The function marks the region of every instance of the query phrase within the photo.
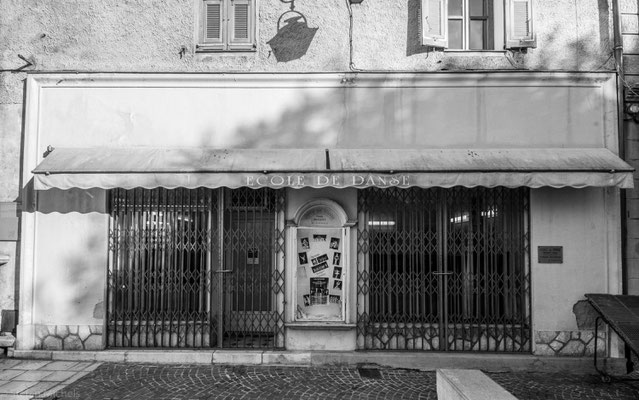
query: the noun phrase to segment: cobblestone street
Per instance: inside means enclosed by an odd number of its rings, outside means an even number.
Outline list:
[[[405,399],[436,399],[435,373],[429,372],[388,369],[359,371],[355,368],[285,367],[213,366],[158,366],[147,364],[104,364],[93,373],[58,393],[57,399],[246,399],[384,399],[388,398]]]
[[[603,383],[600,376],[594,373],[585,375],[562,373],[524,372],[486,373],[490,378],[521,400],[544,400],[548,399],[557,400],[602,400],[606,399],[631,400],[639,399],[639,381],[622,380],[623,378],[615,379],[610,383]],[[639,375],[635,373],[632,379],[638,379]]]
[[[437,399],[435,373],[410,370],[390,369],[362,369],[342,367],[290,367],[161,365],[105,363],[88,375],[57,393],[57,399],[253,399]],[[490,377],[521,400],[555,399],[596,400],[603,399],[636,400],[639,396],[639,382],[614,382],[610,384],[603,383],[597,374],[577,375],[556,373],[522,372],[510,373],[488,373]]]

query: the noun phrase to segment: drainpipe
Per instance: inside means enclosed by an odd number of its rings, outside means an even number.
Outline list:
[[[619,0],[611,0],[613,16],[613,40],[614,45],[613,49],[617,78],[617,103],[618,119],[617,117],[619,156],[626,161],[626,145],[624,125],[624,81],[623,49],[620,19]],[[625,190],[620,190],[620,197],[621,205],[620,209],[621,215],[621,247],[622,255],[621,259],[622,277],[622,293],[626,295],[628,291],[627,278],[628,273],[626,259],[627,237],[627,215],[626,194]]]
[[[617,79],[617,94],[618,116],[617,120],[618,130],[618,135],[619,157],[626,161],[626,136],[624,126],[624,84],[625,80],[623,58],[623,46],[620,19],[619,0],[611,0],[613,16],[613,35],[614,45],[613,49]],[[622,279],[622,294],[628,294],[628,276],[626,255],[627,243],[627,215],[626,190],[620,189],[620,196],[621,232],[621,251],[622,255],[621,259]],[[632,360],[631,353],[629,346],[624,343],[624,350],[626,361],[626,372],[631,373],[634,369],[634,364]]]

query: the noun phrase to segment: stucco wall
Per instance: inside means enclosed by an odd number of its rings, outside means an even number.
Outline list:
[[[607,1],[593,0],[535,0],[533,5],[534,27],[537,37],[537,48],[526,52],[505,52],[475,53],[431,51],[421,46],[418,13],[420,0],[390,1],[378,1],[372,0],[353,7],[353,61],[356,68],[367,69],[394,70],[398,69],[423,70],[521,69],[528,70],[595,70],[612,67],[607,62],[612,49],[612,15]]]
[[[601,188],[573,189],[559,189],[545,188],[531,190],[531,272],[533,323],[534,331],[574,331],[578,328],[573,310],[574,303],[585,299],[584,293],[607,293],[616,282],[617,290],[612,289],[612,293],[618,293],[619,288],[617,277],[612,275],[618,274],[619,250],[610,249],[610,241],[619,241],[619,229],[618,220],[608,221],[611,217],[609,207],[615,208],[615,198]],[[563,264],[546,264],[538,262],[538,246],[563,246]]]
[[[81,76],[66,74],[32,76],[33,95],[39,97],[41,111],[30,138],[37,147],[37,160],[47,147],[95,147],[158,146],[236,148],[415,148],[465,148],[606,147],[616,150],[614,81],[611,74],[576,75],[546,74],[474,74],[404,75],[400,78],[389,74],[257,75],[156,75],[138,83],[136,75],[90,74]]]
[[[70,0],[51,2],[15,0],[0,0],[0,70],[16,70],[26,64],[18,55],[33,61],[22,71],[110,71],[129,72],[162,71],[191,72],[265,71],[274,72],[299,71],[348,71],[352,52],[353,67],[359,70],[461,71],[466,70],[611,70],[611,16],[608,1],[594,0],[536,0],[533,8],[538,47],[523,53],[500,52],[468,53],[433,51],[419,45],[419,0],[367,0],[357,5],[349,5],[347,0],[297,1],[296,10],[304,16],[310,28],[318,28],[307,51],[298,50],[296,42],[289,45],[298,52],[299,58],[286,62],[278,62],[268,42],[277,34],[279,17],[289,10],[290,5],[276,0],[259,0],[257,51],[240,54],[196,54],[196,0],[183,0],[167,2],[110,0],[97,2],[89,0]],[[19,164],[21,140],[24,73],[0,72],[0,167],[0,199],[16,200],[19,195],[19,183],[15,171]],[[352,38],[350,31],[352,14]]]
[[[92,190],[84,191],[76,190],[64,191],[55,189],[38,193],[38,210],[36,214],[35,245],[34,251],[35,277],[33,315],[33,323],[45,325],[101,325],[104,317],[104,300],[108,245],[108,215],[106,211],[106,192],[102,190]]]
[[[168,2],[110,0],[98,2],[83,0],[48,2],[1,0],[0,7],[5,11],[0,22],[5,42],[0,61],[3,65],[21,64],[15,53],[35,56],[38,70],[178,71],[258,71],[341,71],[349,68],[349,11],[353,18],[353,62],[356,67],[366,69],[418,70],[519,68],[534,69],[595,70],[605,63],[612,49],[611,38],[612,20],[608,2],[599,0],[535,0],[533,11],[538,47],[522,57],[509,60],[505,54],[469,57],[430,51],[419,46],[419,0],[365,0],[361,4],[349,6],[347,0],[297,1],[294,9],[304,16],[309,27],[318,29],[308,50],[301,58],[287,62],[277,62],[267,42],[276,35],[280,16],[291,6],[278,0],[259,0],[257,52],[241,56],[195,55],[196,0],[183,0]],[[180,55],[181,46],[188,48],[185,54]]]

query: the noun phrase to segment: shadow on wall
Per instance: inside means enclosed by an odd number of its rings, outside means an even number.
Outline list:
[[[277,62],[287,62],[299,59],[306,54],[316,33],[319,28],[310,28],[307,23],[306,17],[300,12],[293,10],[288,10],[278,18],[277,34],[267,42],[270,46]]]
[[[345,91],[341,87],[318,95],[307,94],[301,98],[297,106],[293,108],[283,109],[277,118],[272,121],[263,121],[255,124],[238,127],[235,137],[241,148],[315,148],[319,146],[335,146],[342,134],[346,116]]]
[[[37,281],[36,309],[42,312],[39,318],[46,320],[65,321],[72,325],[77,324],[88,324],[92,318],[102,317],[102,312],[99,308],[103,306],[104,274],[100,271],[104,271],[103,261],[106,257],[107,248],[104,240],[105,234],[95,233],[86,240],[81,248],[74,248],[73,252],[60,262],[61,269],[47,273]],[[46,264],[41,265],[46,269]]]
[[[468,147],[523,146],[580,145],[598,140],[600,133],[594,129],[586,131],[579,137],[574,136],[574,129],[565,129],[570,118],[581,113],[594,116],[595,109],[585,92],[582,97],[565,88],[539,87],[505,88],[500,94],[471,85],[448,88],[422,87],[408,79],[401,81],[402,87],[392,87],[396,83],[383,80],[371,85],[353,86],[359,78],[354,76],[340,87],[329,89],[305,91],[298,101],[279,110],[267,120],[263,119],[234,128],[235,148],[416,148]],[[526,127],[514,134],[510,127],[521,123]],[[582,123],[584,128],[597,121],[584,119]],[[547,133],[530,137],[532,130]],[[421,79],[417,74],[412,80]]]

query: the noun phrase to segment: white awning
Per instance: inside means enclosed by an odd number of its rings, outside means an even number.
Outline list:
[[[602,148],[568,149],[563,148],[527,149],[333,149],[263,149],[123,148],[62,148],[53,150],[34,170],[35,188],[39,190],[81,188],[148,188],[245,187],[315,187],[446,187],[460,186],[507,187],[608,187],[633,188],[633,168],[610,151]]]

